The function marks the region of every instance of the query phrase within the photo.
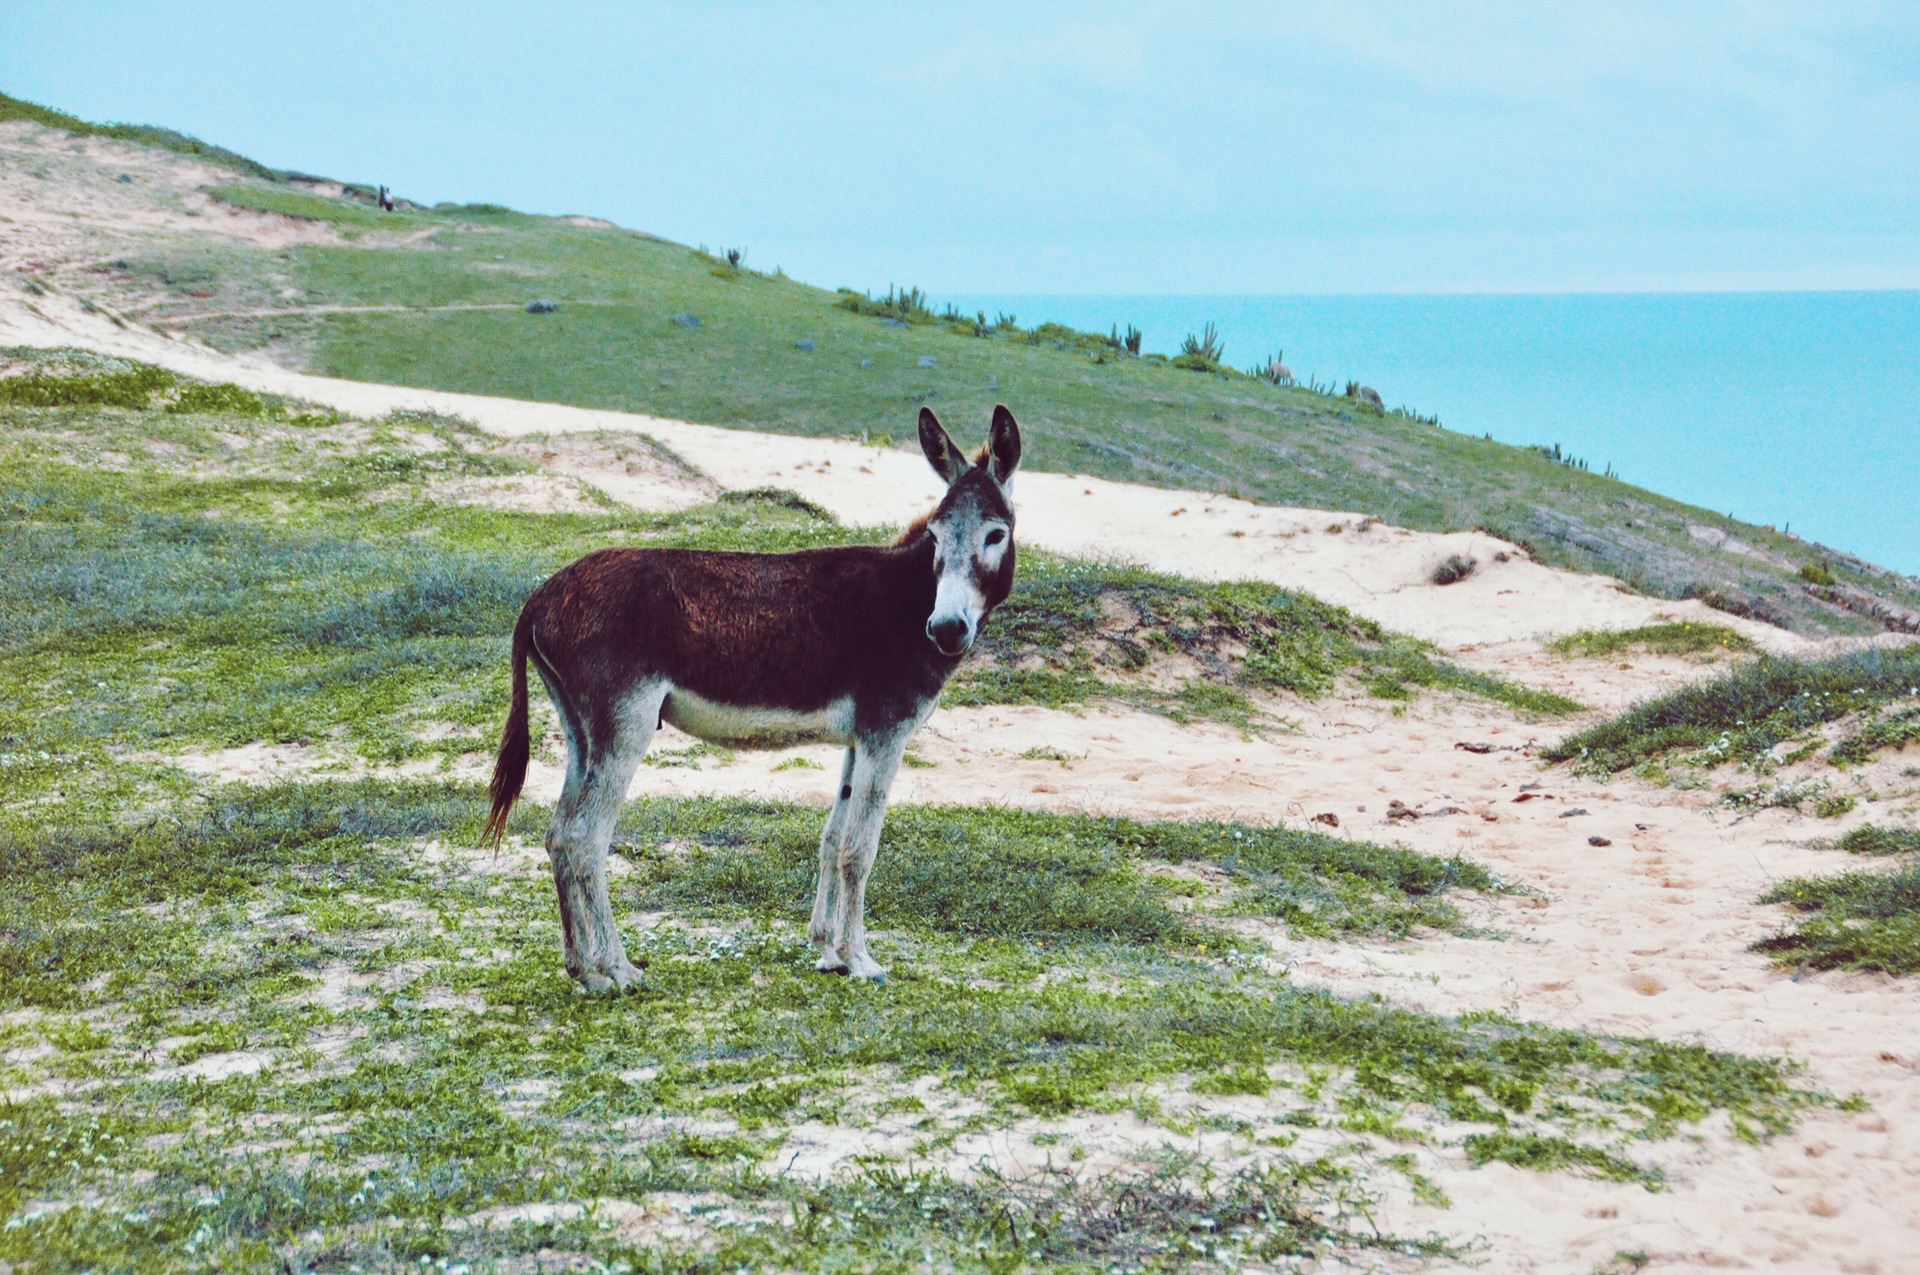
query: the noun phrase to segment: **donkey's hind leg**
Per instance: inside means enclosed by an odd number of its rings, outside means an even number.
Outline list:
[[[838,867],[839,856],[848,830],[856,752],[850,747],[845,754],[839,786],[820,843],[818,880],[809,931],[810,941],[821,950],[816,967],[822,973],[847,973],[847,966],[834,944],[838,929],[838,912],[842,897]]]
[[[629,786],[655,732],[668,686],[659,683],[640,686],[599,723],[569,724],[569,767],[547,840],[561,916],[566,969],[590,992],[621,990],[640,981],[640,972],[628,962],[612,911],[608,887],[606,858],[611,837]]]

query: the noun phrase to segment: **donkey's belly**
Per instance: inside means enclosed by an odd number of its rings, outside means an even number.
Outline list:
[[[702,739],[738,748],[779,748],[802,743],[830,743],[849,746],[853,743],[854,710],[851,697],[839,698],[814,713],[762,706],[745,706],[720,703],[676,687],[667,697],[662,708],[662,717],[677,728]]]

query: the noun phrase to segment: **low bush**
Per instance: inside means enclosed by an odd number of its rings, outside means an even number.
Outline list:
[[[1863,825],[1840,837],[1834,844],[1835,848],[1858,855],[1887,856],[1906,853],[1920,854],[1920,828],[1892,828],[1873,825]]]
[[[1828,878],[1794,878],[1781,882],[1759,898],[1761,903],[1786,905],[1807,916],[1795,926],[1753,944],[1754,950],[1767,954],[1776,964],[1821,969],[1851,969],[1901,975],[1920,973],[1920,858],[1905,860],[1891,872],[1852,872]]]
[[[1572,762],[1589,773],[1611,774],[1682,751],[1706,766],[1757,759],[1775,747],[1818,726],[1920,694],[1920,645],[1890,650],[1873,649],[1827,660],[1809,661],[1767,656],[1706,683],[1662,696],[1609,721],[1571,735],[1543,751],[1547,760]],[[1850,751],[1881,746],[1877,738]],[[1903,730],[1906,719],[1902,716],[1888,731]]]
[[[1677,621],[1620,630],[1584,630],[1555,639],[1546,645],[1546,650],[1559,655],[1610,658],[1629,650],[1643,650],[1653,654],[1678,655],[1702,655],[1723,652],[1745,654],[1755,649],[1751,640],[1732,628],[1718,624]]]

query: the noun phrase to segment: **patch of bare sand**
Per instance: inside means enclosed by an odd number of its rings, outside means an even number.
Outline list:
[[[519,437],[500,449],[505,453],[533,460],[550,472],[588,483],[620,503],[644,510],[670,512],[712,501],[721,494],[721,486],[644,435],[611,431]]]
[[[583,514],[604,512],[605,507],[575,478],[549,474],[518,474],[492,477],[466,477],[437,480],[428,484],[423,492],[427,499],[441,503],[478,506],[515,512],[550,514],[555,513]]]
[[[202,188],[232,184],[241,179],[232,170],[155,148],[101,138],[77,138],[61,130],[17,120],[0,125],[0,270],[47,272],[127,251],[154,237],[185,237],[238,241],[273,250],[300,244],[341,244],[334,229],[322,222],[236,208],[213,199]]]
[[[301,744],[276,744],[257,742],[226,749],[206,749],[191,745],[172,752],[145,751],[128,754],[128,760],[173,765],[186,773],[224,783],[272,784],[286,779],[357,778],[372,774],[394,777],[418,776],[437,772],[441,763],[431,759],[411,761],[390,767],[375,767],[350,753]]]

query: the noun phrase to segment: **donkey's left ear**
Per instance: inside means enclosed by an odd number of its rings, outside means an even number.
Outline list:
[[[999,485],[1004,486],[1009,484],[1019,464],[1022,450],[1019,427],[1016,420],[1005,405],[997,405],[993,414],[988,449],[989,473]]]

